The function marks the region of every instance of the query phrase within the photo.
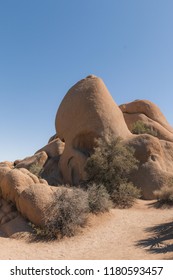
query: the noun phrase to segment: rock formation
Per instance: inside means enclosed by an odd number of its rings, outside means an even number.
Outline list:
[[[135,135],[131,138],[127,139],[127,143],[135,148],[135,154],[140,163],[139,168],[134,175],[133,180],[134,184],[141,188],[142,192],[143,198],[148,199],[154,199],[153,191],[159,189],[164,186],[167,179],[168,178],[173,176],[173,128],[169,124],[160,110],[156,105],[149,101],[145,100],[136,100],[136,101],[126,104],[121,105],[120,108],[123,112],[125,121],[130,131],[132,130],[133,126],[137,121],[141,121],[150,129],[156,132],[156,137],[147,134]]]
[[[7,234],[10,234],[9,225],[22,224],[21,230],[25,228],[26,224],[23,216],[38,226],[44,225],[44,211],[51,203],[56,192],[60,192],[63,184],[77,185],[86,180],[85,166],[87,158],[93,153],[96,138],[100,137],[106,139],[110,134],[114,137],[121,137],[125,144],[134,147],[136,157],[139,161],[139,168],[132,174],[131,179],[135,185],[142,189],[142,197],[145,199],[154,199],[153,191],[161,188],[165,183],[166,179],[173,176],[173,129],[168,123],[165,118],[156,105],[149,101],[143,100],[138,100],[118,107],[112,98],[108,90],[102,80],[92,75],[90,75],[76,84],[67,92],[58,109],[55,122],[56,134],[50,138],[49,142],[32,156],[28,157],[23,160],[17,160],[13,163],[5,162],[0,164],[0,230],[2,225]],[[135,122],[141,120],[148,128],[152,128],[157,134],[157,137],[147,134],[134,135],[131,131]],[[39,169],[37,176],[31,173],[35,167]],[[12,206],[11,202],[15,206],[15,210]],[[11,234],[16,231],[11,230]]]
[[[124,117],[126,123],[130,131],[132,130],[134,124],[138,121],[140,121],[144,123],[146,127],[155,131],[158,138],[164,140],[173,142],[173,129],[169,124],[164,116],[160,110],[156,105],[151,102],[147,100],[136,100],[136,101],[129,103],[121,105],[120,104],[120,109],[122,110]]]
[[[29,226],[24,217],[22,217],[20,213],[19,213],[11,202],[7,202],[7,201],[1,198],[0,199],[0,226],[1,232],[2,232],[8,236],[12,236],[14,237],[19,234],[17,233],[24,232],[32,232],[32,230]]]
[[[62,180],[66,183],[76,185],[87,178],[84,171],[84,167],[87,157],[93,152],[94,142],[95,138],[101,137],[106,138],[110,133],[115,137],[120,137],[124,139],[130,137],[131,134],[128,129],[125,122],[121,111],[112,98],[105,85],[101,79],[91,75],[75,84],[66,94],[57,112],[55,124],[58,137],[65,142],[65,149],[60,159],[58,167],[62,175]]]

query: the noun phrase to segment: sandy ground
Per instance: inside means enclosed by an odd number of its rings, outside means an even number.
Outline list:
[[[131,260],[140,259],[173,259],[173,209],[156,209],[151,202],[139,200],[131,209],[115,209],[108,213],[96,216],[92,216],[89,220],[89,225],[84,229],[76,237],[66,238],[60,241],[46,242],[32,242],[30,243],[24,239],[19,240],[6,238],[0,235],[0,260],[9,259],[37,260],[58,259],[68,260],[71,259],[89,260],[114,259],[133,259]]]

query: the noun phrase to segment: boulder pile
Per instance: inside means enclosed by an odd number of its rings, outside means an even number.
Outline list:
[[[4,230],[8,235],[12,235],[16,230],[21,231],[28,227],[25,218],[36,225],[40,226],[44,225],[44,209],[50,205],[56,192],[60,191],[63,185],[68,184],[72,186],[79,185],[88,178],[85,172],[85,166],[87,158],[93,153],[95,145],[95,139],[100,137],[106,140],[110,135],[116,138],[121,137],[125,144],[133,147],[135,151],[135,156],[139,162],[139,167],[132,176],[133,183],[142,190],[142,197],[145,199],[154,199],[153,191],[161,188],[165,185],[165,180],[173,176],[173,129],[169,124],[157,106],[151,102],[146,100],[137,100],[133,102],[119,106],[114,101],[104,83],[100,78],[90,75],[76,84],[67,92],[58,109],[55,121],[56,134],[52,136],[47,144],[33,155],[22,160],[17,160],[14,162],[6,162],[0,163],[0,230]],[[137,121],[141,122],[148,128],[155,132],[154,136],[147,133],[137,135],[133,133],[133,127]]]

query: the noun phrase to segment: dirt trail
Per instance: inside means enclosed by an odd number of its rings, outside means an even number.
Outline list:
[[[23,239],[18,240],[5,238],[1,235],[0,240],[0,259],[22,259],[26,260],[30,259],[79,259],[83,260],[96,259],[146,259],[173,259],[173,209],[157,209],[151,206],[151,202],[139,200],[131,209],[115,209],[108,213],[97,216],[92,216],[89,221],[89,226],[83,230],[83,232],[72,238],[66,238],[62,241],[30,243]]]

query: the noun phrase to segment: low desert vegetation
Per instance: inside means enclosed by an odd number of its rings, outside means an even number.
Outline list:
[[[65,186],[61,186],[57,189],[57,193],[54,196],[53,201],[49,208],[45,210],[44,216],[45,226],[44,228],[40,228],[33,226],[35,233],[39,237],[51,239],[58,238],[62,238],[65,236],[72,236],[82,227],[86,225],[87,219],[90,212],[96,214],[108,211],[113,207],[126,208],[132,206],[136,198],[139,198],[140,192],[128,179],[131,172],[138,168],[138,162],[134,156],[134,150],[124,144],[122,140],[118,138],[114,140],[112,136],[108,141],[103,141],[102,139],[98,139],[94,152],[88,159],[86,165],[86,170],[89,180],[82,186],[75,187]]]
[[[45,215],[45,221],[46,227],[51,235],[57,237],[72,236],[78,231],[79,227],[83,227],[86,223],[89,210],[88,201],[88,197],[86,192],[80,189],[75,188],[70,190],[65,188],[54,197],[54,201],[50,207],[46,210]]]
[[[88,175],[89,182],[93,182],[97,185],[102,184],[105,188],[110,196],[114,206],[124,208],[132,206],[134,200],[140,196],[140,191],[128,180],[129,176],[134,170],[138,168],[138,161],[134,156],[134,152],[133,148],[126,146],[120,138],[114,139],[113,137],[109,137],[107,141],[100,139],[97,140],[96,147],[93,154],[88,158],[86,166],[86,171]]]
[[[52,204],[45,210],[44,216],[44,220],[45,226],[41,228],[33,225],[32,226],[34,230],[35,234],[38,238],[55,239],[59,239],[65,236],[69,237],[74,235],[78,230],[86,224],[87,219],[89,211],[88,198],[87,192],[77,188],[68,188],[68,186],[64,186],[66,187],[61,187],[54,196]]]
[[[106,189],[102,184],[97,184],[93,183],[89,185],[87,189],[88,196],[88,200],[89,208],[90,212],[97,214],[101,212],[106,212],[110,210],[110,207],[111,209],[113,205],[109,194],[108,193]]]
[[[97,214],[101,212],[106,212],[112,207],[112,203],[110,199],[109,195],[103,185],[92,184],[87,186],[85,190],[78,188],[67,186],[61,186],[59,191],[54,196],[52,204],[45,211],[44,216],[45,226],[41,228],[31,224],[34,231],[36,237],[40,239],[59,239],[67,236],[69,237],[75,235],[81,227],[83,227],[87,224],[88,214],[91,213]]]
[[[115,207],[122,208],[130,208],[134,203],[136,198],[139,198],[141,193],[139,189],[138,189],[130,182],[124,182],[113,191],[112,195],[112,199],[114,203]]]
[[[28,169],[29,171],[38,177],[40,177],[41,173],[43,170],[42,166],[38,165],[40,164],[35,164],[35,163],[31,165]]]
[[[137,121],[133,124],[133,126],[131,132],[134,134],[149,134],[153,136],[157,137],[157,133],[152,127],[148,127],[146,124],[139,120]]]
[[[170,178],[166,180],[165,185],[164,187],[163,187],[159,190],[154,191],[154,194],[160,206],[173,206],[173,178]]]

